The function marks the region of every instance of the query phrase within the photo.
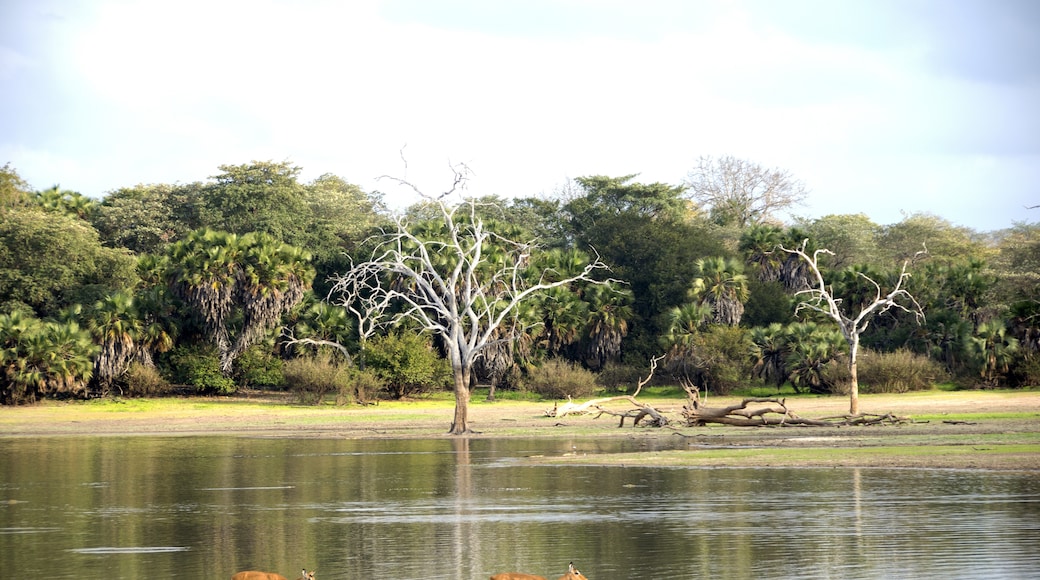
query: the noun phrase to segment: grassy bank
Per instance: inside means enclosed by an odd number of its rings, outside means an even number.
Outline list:
[[[485,402],[481,393],[474,394],[469,420],[478,437],[597,438],[610,437],[663,438],[686,443],[686,448],[664,453],[617,457],[597,455],[594,463],[649,464],[667,466],[788,465],[935,466],[965,468],[1040,469],[1040,391],[937,391],[892,395],[863,395],[860,409],[873,413],[891,413],[912,417],[914,422],[898,426],[795,428],[684,427],[678,417],[684,400],[673,397],[639,397],[673,419],[673,425],[664,429],[619,427],[615,418],[571,415],[558,420],[545,415],[554,402],[523,399]],[[161,435],[166,436],[213,435],[283,437],[374,438],[445,438],[455,405],[449,394],[419,400],[382,402],[374,406],[296,405],[283,395],[248,396],[138,399],[61,402],[48,401],[34,406],[0,408],[0,437]],[[788,396],[787,407],[804,417],[820,417],[845,413],[848,403],[845,397]],[[736,401],[736,397],[713,397],[707,404],[721,406]],[[590,461],[575,455],[542,461]]]

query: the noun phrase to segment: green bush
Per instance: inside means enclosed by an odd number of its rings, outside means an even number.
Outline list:
[[[385,384],[384,392],[391,398],[396,399],[424,394],[436,389],[446,388],[450,383],[450,370],[447,362],[436,353],[425,335],[409,332],[387,334],[370,342],[364,353],[367,368],[373,371]]]
[[[596,376],[589,371],[571,362],[557,358],[553,358],[530,370],[524,383],[525,388],[537,393],[544,398],[551,399],[561,399],[569,396],[573,398],[583,397],[593,394],[597,389]]]
[[[625,365],[612,362],[608,362],[599,373],[596,377],[596,383],[609,391],[615,392],[634,391],[640,380],[646,377],[648,373],[648,369],[644,369],[631,365]]]
[[[350,368],[344,364],[337,363],[328,353],[320,353],[315,355],[296,358],[283,362],[282,373],[291,391],[296,397],[297,401],[303,404],[320,404],[329,393],[337,393],[337,402],[347,403],[353,400]]]
[[[236,385],[232,379],[223,375],[220,369],[220,361],[215,349],[209,347],[193,346],[181,346],[171,352],[167,358],[170,373],[175,383],[193,386],[199,392],[213,392],[221,394],[229,394],[236,391]]]
[[[132,363],[124,373],[118,379],[116,384],[124,396],[150,396],[166,394],[170,391],[171,385],[161,374],[156,367],[137,363]]]
[[[930,389],[937,383],[947,380],[949,376],[941,364],[926,356],[914,353],[903,348],[894,352],[878,352],[863,348],[857,358],[857,375],[861,393],[899,393]]]
[[[243,352],[235,361],[235,378],[238,385],[262,388],[279,388],[285,386],[285,378],[282,371],[282,360],[272,354],[266,346],[256,345]]]
[[[380,378],[378,374],[371,370],[363,370],[354,368],[350,374],[348,387],[346,391],[342,391],[337,399],[337,404],[345,404],[356,401],[359,402],[365,402],[383,392],[386,387],[386,383]]]
[[[714,394],[721,395],[727,394],[743,385],[751,374],[751,364],[748,354],[751,349],[751,342],[747,331],[739,327],[712,325],[706,330],[699,332],[690,337],[685,345],[673,347],[666,361],[665,370],[678,377],[683,378]]]

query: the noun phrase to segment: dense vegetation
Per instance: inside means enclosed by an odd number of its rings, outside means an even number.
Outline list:
[[[683,380],[719,394],[752,383],[823,393],[842,392],[848,380],[847,348],[832,322],[795,307],[812,281],[803,261],[779,248],[828,249],[819,262],[829,288],[850,313],[872,301],[879,287],[891,287],[907,259],[911,277],[906,288],[924,311],[924,321],[896,308],[874,319],[863,334],[859,378],[863,391],[920,389],[945,381],[967,388],[1040,385],[1040,223],[1021,223],[999,232],[976,232],[928,214],[911,215],[892,225],[878,225],[863,215],[832,215],[783,224],[774,217],[804,197],[804,188],[784,172],[765,170],[749,161],[704,159],[684,184],[639,183],[634,176],[577,178],[554,196],[506,200],[492,196],[468,200],[491,235],[482,259],[492,267],[508,253],[494,239],[538,243],[523,262],[525,276],[577,273],[596,257],[611,269],[595,274],[624,284],[575,283],[538,293],[520,307],[477,361],[471,381],[508,389],[530,389],[554,397],[632,385],[654,356],[667,354],[658,375],[668,381]],[[335,282],[355,264],[370,259],[382,232],[405,226],[416,240],[435,242],[446,234],[438,212],[423,204],[391,217],[378,196],[331,174],[301,184],[300,169],[288,163],[256,162],[224,166],[207,182],[134,186],[113,190],[98,200],[56,187],[34,192],[9,165],[0,168],[0,400],[7,405],[33,401],[41,397],[154,394],[174,389],[226,393],[241,388],[296,389],[302,401],[334,395],[341,401],[410,396],[448,387],[452,380],[441,341],[416,326],[385,324],[397,304],[365,309],[366,292],[344,294]],[[451,268],[451,259],[432,257],[437,267]]]

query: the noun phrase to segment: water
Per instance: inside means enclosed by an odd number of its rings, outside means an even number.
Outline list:
[[[0,440],[0,577],[139,579],[146,578],[228,579],[236,569],[266,569],[294,578],[302,567],[318,569],[318,579],[485,579],[494,572],[517,570],[558,577],[572,560],[591,580],[631,580],[673,578],[1027,578],[1040,576],[1040,482],[1035,474],[937,470],[834,469],[664,469],[640,467],[530,466],[523,456],[640,450],[635,441],[448,440],[380,441],[224,438],[220,437],[23,439]]]

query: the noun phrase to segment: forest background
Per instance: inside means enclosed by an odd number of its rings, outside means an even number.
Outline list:
[[[380,197],[330,173],[303,184],[293,163],[268,161],[224,166],[206,182],[140,185],[113,190],[97,200],[58,187],[33,191],[8,164],[0,172],[0,399],[5,405],[32,402],[44,397],[232,393],[241,388],[291,390],[303,401],[355,402],[419,396],[453,384],[443,339],[393,314],[408,310],[400,301],[372,304],[373,293],[339,284],[355,265],[371,259],[395,233],[405,232],[418,249],[431,249],[433,267],[448,270],[455,264],[437,253],[450,242],[445,216],[491,231],[480,263],[494,269],[507,241],[525,249],[515,273],[524,283],[566,278],[597,262],[605,266],[590,278],[539,291],[510,314],[477,359],[470,385],[535,393],[548,398],[588,395],[598,389],[624,391],[646,375],[652,358],[663,356],[657,379],[723,395],[751,384],[805,392],[842,393],[849,383],[846,341],[831,321],[797,307],[814,281],[804,261],[782,248],[821,250],[819,268],[843,311],[852,314],[898,282],[904,264],[911,275],[904,286],[925,316],[893,308],[873,320],[863,333],[858,377],[862,392],[902,392],[947,383],[962,388],[1024,387],[1040,384],[1040,224],[1023,222],[1001,231],[981,232],[953,225],[937,215],[913,214],[894,224],[878,225],[861,213],[781,222],[776,216],[805,198],[805,186],[788,172],[741,159],[704,157],[681,184],[640,183],[637,175],[580,177],[562,186],[552,195],[526,198],[465,197],[466,167],[456,167],[452,189],[392,216]],[[414,291],[401,280],[383,279],[402,296]]]

